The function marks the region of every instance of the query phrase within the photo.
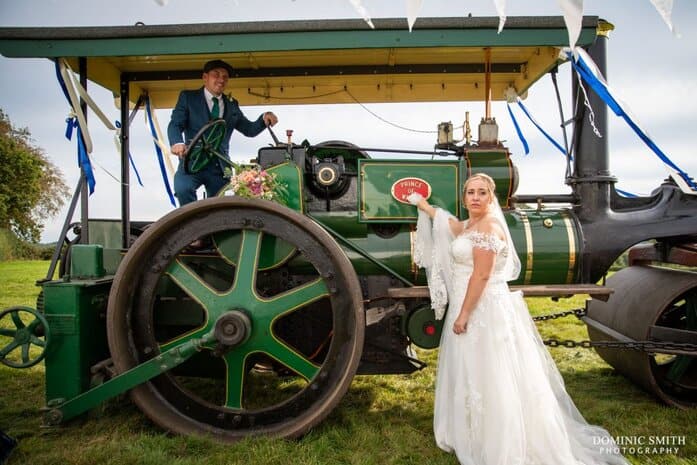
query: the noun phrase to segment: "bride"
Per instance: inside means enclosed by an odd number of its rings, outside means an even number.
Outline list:
[[[437,318],[441,318],[448,302],[440,345],[435,393],[434,430],[437,445],[445,451],[454,452],[462,465],[583,465],[628,463],[617,451],[608,432],[585,421],[566,392],[562,378],[539,336],[520,292],[510,292],[507,281],[516,279],[520,271],[520,263],[501,209],[496,198],[494,182],[487,174],[473,174],[465,183],[463,197],[470,219],[462,223],[443,210],[431,206],[418,194],[412,194],[408,200],[419,208],[415,257],[416,262],[427,269],[431,299]]]

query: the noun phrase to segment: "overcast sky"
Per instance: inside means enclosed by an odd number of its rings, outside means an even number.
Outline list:
[[[608,43],[608,80],[646,130],[669,157],[691,175],[697,175],[694,135],[697,129],[697,1],[674,0],[673,23],[682,36],[675,38],[648,0],[584,0],[584,14],[600,16],[617,26]],[[30,0],[14,1],[0,0],[0,26],[77,26],[130,25],[140,21],[149,24],[349,18],[359,17],[348,0],[196,0],[194,9],[190,0],[171,0],[164,8],[152,0]],[[79,176],[74,144],[63,137],[68,106],[57,83],[52,63],[46,60],[0,58],[0,105],[16,127],[28,127],[35,141],[62,170],[72,192]],[[336,105],[246,107],[242,110],[252,119],[265,110],[273,110],[280,118],[277,135],[293,128],[296,141],[346,140],[361,146],[430,150],[435,142],[435,135],[400,130],[380,121],[358,105]],[[566,193],[563,157],[521,116],[520,122],[531,148],[531,155],[524,156],[504,105],[494,104],[493,113],[500,125],[499,137],[506,142],[521,173],[520,193]],[[612,173],[619,178],[618,188],[639,194],[649,194],[666,176],[661,163],[623,123],[612,116],[609,137]],[[141,115],[131,129],[131,149],[145,186],[131,185],[132,220],[155,220],[172,209],[162,184],[152,142]],[[91,131],[95,148],[92,156],[97,182],[96,192],[91,197],[91,217],[118,218],[120,214],[120,186],[108,173],[119,175],[119,161],[111,134],[92,117]],[[452,121],[457,127],[468,110],[474,130],[484,112],[483,102],[436,104],[369,104],[370,110],[399,125],[421,130],[434,130],[440,121]],[[544,127],[561,141],[556,102],[549,78],[532,88],[525,103]],[[447,1],[424,0],[420,16],[496,16],[492,0]],[[527,1],[508,0],[507,15],[560,15],[556,0]],[[236,133],[231,140],[231,153],[237,160],[247,160],[255,155],[258,148],[271,142],[266,132],[251,140]],[[362,0],[371,17],[407,17],[404,0]],[[120,116],[108,91],[91,84],[88,89],[111,120]],[[46,242],[57,239],[64,217],[63,212],[47,223],[42,239]],[[560,80],[567,118],[569,114],[570,78],[567,64],[561,69]],[[170,108],[157,111],[164,131],[169,120]]]

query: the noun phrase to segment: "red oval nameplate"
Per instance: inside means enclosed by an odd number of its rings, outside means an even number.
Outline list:
[[[431,188],[430,184],[422,179],[414,177],[409,177],[405,178],[401,178],[394,183],[391,188],[391,194],[394,199],[401,203],[408,204],[407,197],[412,193],[418,193],[425,199],[429,198],[431,194]]]

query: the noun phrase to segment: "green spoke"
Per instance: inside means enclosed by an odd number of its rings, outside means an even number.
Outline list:
[[[37,318],[36,317],[27,327],[27,328],[31,334],[34,334],[35,333],[35,329],[41,324],[41,321]]]
[[[314,377],[319,370],[319,367],[315,365],[302,355],[291,348],[274,339],[269,339],[268,345],[265,349],[268,353],[278,361],[304,378],[309,381]]]
[[[14,311],[10,313],[12,320],[14,323],[17,329],[21,329],[25,327],[25,326],[19,315],[19,311]]]
[[[26,343],[21,346],[21,354],[22,362],[26,364],[29,360],[29,352],[30,344]]]
[[[13,341],[11,343],[6,346],[2,349],[0,349],[0,357],[4,357],[15,349],[21,344],[17,343],[19,342]]]
[[[224,357],[226,364],[226,397],[225,406],[229,408],[242,409],[242,398],[244,385],[245,369],[245,364],[246,354],[239,351],[233,351],[226,354]]]
[[[270,312],[274,315],[280,315],[288,313],[330,294],[329,293],[325,283],[320,277],[314,281],[290,290],[266,301],[265,310]]]
[[[259,231],[247,230],[243,230],[239,256],[235,273],[236,274],[234,287],[236,292],[249,290],[250,291],[254,289],[261,239],[261,234]]]
[[[205,333],[208,325],[206,325],[184,334],[164,343],[160,344],[160,351],[164,352],[170,349],[181,345],[187,342],[192,339],[197,338],[201,338]]]
[[[219,299],[219,295],[189,268],[178,260],[175,260],[169,267],[167,272],[175,283],[188,295],[203,306],[207,312],[210,308],[212,303]]]
[[[694,357],[682,355],[678,355],[670,365],[670,368],[666,376],[668,380],[669,380],[677,384],[686,372],[694,359]]]
[[[46,345],[45,341],[33,335],[31,335],[30,338],[31,343],[37,346],[41,347],[45,347]]]
[[[8,329],[4,328],[0,328],[0,336],[15,337],[16,333],[16,330]]]

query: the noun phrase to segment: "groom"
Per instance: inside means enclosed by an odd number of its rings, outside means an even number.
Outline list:
[[[232,66],[221,60],[210,60],[203,67],[203,87],[197,90],[185,90],[180,93],[177,103],[172,112],[171,120],[168,126],[168,136],[171,147],[171,153],[180,157],[180,162],[174,180],[174,191],[181,207],[196,200],[196,190],[204,184],[208,197],[215,196],[227,181],[223,175],[223,170],[227,165],[216,157],[212,157],[206,166],[197,173],[187,174],[184,169],[183,157],[186,153],[186,145],[202,127],[212,119],[223,118],[225,122],[225,132],[217,150],[228,157],[229,140],[234,129],[249,137],[255,137],[267,127],[275,125],[279,119],[271,112],[265,112],[254,121],[250,121],[242,113],[236,100],[226,97],[223,92],[233,71]]]

